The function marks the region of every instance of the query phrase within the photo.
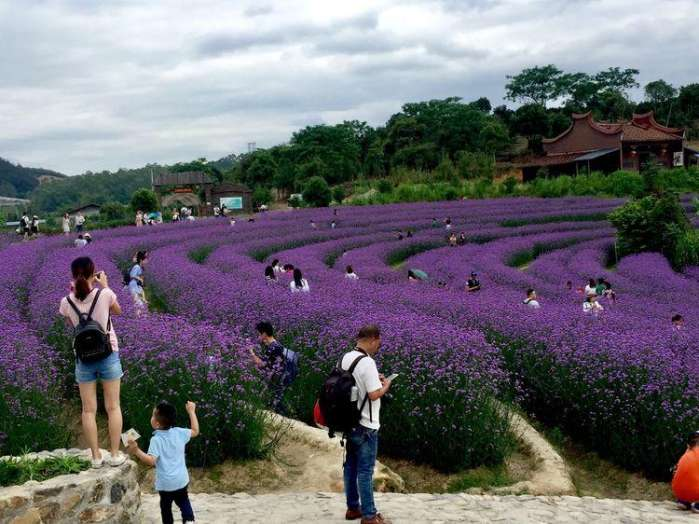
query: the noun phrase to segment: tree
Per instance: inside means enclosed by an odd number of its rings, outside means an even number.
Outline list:
[[[142,188],[134,192],[131,199],[131,207],[134,211],[139,210],[146,212],[156,211],[158,207],[157,199],[155,194],[151,189]]]
[[[507,77],[510,81],[505,85],[507,99],[513,101],[532,102],[545,108],[548,102],[556,100],[568,92],[575,77],[565,73],[554,65],[550,64],[545,66],[536,66],[532,68],[526,68],[516,75]]]
[[[361,135],[367,130],[359,123],[347,123],[333,126],[323,125],[309,126],[293,134],[291,141],[294,150],[297,163],[304,164],[318,158],[327,169],[323,175],[329,183],[340,183],[354,179],[361,172],[360,159],[362,150],[360,144]]]
[[[481,129],[478,139],[479,149],[491,154],[504,150],[510,146],[511,140],[507,128],[501,123],[495,120],[493,120],[486,123]]]
[[[332,195],[333,193],[333,200],[339,204],[341,204],[346,197],[345,189],[341,186],[336,186],[333,190]]]
[[[646,98],[654,107],[658,107],[668,102],[677,95],[677,90],[672,85],[661,79],[647,83],[644,89]]]
[[[250,187],[262,186],[269,187],[273,184],[278,172],[278,167],[271,153],[265,150],[259,150],[255,152],[251,162],[244,172],[241,180]]]
[[[606,70],[598,73],[594,76],[594,80],[598,85],[601,91],[612,91],[624,93],[629,89],[639,87],[635,77],[639,74],[639,70],[631,68],[623,69],[623,70],[618,67],[611,67]]]
[[[126,218],[128,211],[126,206],[118,202],[107,202],[101,206],[100,211],[100,218],[104,218],[106,220],[121,220]]]
[[[256,207],[269,204],[272,200],[272,195],[269,189],[263,186],[258,186],[254,189],[252,197],[253,206]]]
[[[332,199],[332,194],[329,186],[326,180],[319,176],[312,177],[306,182],[303,193],[303,200],[308,204],[315,207],[325,207],[329,205]]]

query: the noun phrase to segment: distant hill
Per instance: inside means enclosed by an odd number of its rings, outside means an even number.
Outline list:
[[[38,168],[28,168],[20,165],[16,165],[0,157],[0,196],[16,198],[25,198],[44,181],[61,179],[66,178],[66,175],[50,170]]]
[[[32,209],[42,214],[59,212],[91,203],[102,204],[109,202],[128,204],[133,193],[139,188],[151,188],[151,171],[153,175],[172,170],[197,169],[198,160],[187,163],[179,163],[171,166],[156,164],[151,164],[135,169],[120,169],[114,172],[106,171],[95,173],[89,171],[81,175],[69,176],[43,169],[32,169],[14,165],[0,158],[0,196],[11,197],[30,198]],[[205,171],[211,169],[217,170],[220,174],[231,169],[239,159],[238,155],[232,154],[218,160],[204,163],[200,168]],[[42,177],[54,177],[50,183],[43,183]]]
[[[81,175],[72,176],[36,187],[29,196],[32,202],[32,208],[41,213],[63,212],[68,209],[91,203],[102,204],[109,202],[117,202],[123,204],[129,204],[133,192],[141,188],[151,188],[151,170],[154,175],[168,170],[168,167],[155,164],[135,169],[123,169],[113,172],[106,171],[98,173],[89,172]]]

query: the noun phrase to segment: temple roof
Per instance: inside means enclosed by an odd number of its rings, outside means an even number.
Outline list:
[[[619,147],[620,142],[656,142],[684,140],[684,129],[667,127],[660,124],[656,121],[652,112],[641,114],[634,114],[630,121],[616,122],[598,122],[593,119],[591,112],[581,114],[572,114],[572,124],[564,132],[553,138],[543,139],[542,143],[547,154],[562,154],[577,153],[612,147]]]

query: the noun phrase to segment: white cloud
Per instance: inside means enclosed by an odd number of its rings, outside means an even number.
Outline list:
[[[204,156],[215,158],[245,149],[250,140],[263,147],[288,140],[292,131],[302,125],[358,118],[380,125],[405,102],[459,95],[468,100],[487,95],[495,105],[502,103],[505,76],[532,65],[554,63],[567,70],[595,71],[612,66],[639,68],[641,84],[661,77],[678,86],[693,81],[699,38],[694,30],[699,20],[694,0],[666,0],[661,11],[656,0],[362,0],[344,3],[315,0],[253,2],[201,1],[75,0],[27,2],[0,0],[0,156],[69,173],[137,166],[150,162],[171,162]]]

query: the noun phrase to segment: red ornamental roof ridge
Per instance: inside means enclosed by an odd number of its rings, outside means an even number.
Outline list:
[[[609,122],[598,122],[593,119],[591,110],[585,113],[574,113],[571,115],[573,120],[567,129],[555,137],[542,139],[542,143],[548,144],[556,142],[571,132],[575,126],[576,122],[582,120],[587,120],[589,126],[596,131],[606,135],[612,135],[623,133],[622,140],[673,140],[682,139],[684,135],[684,129],[680,128],[671,128],[661,125],[655,120],[653,111],[641,114],[633,114],[631,121],[625,121],[613,123]]]

